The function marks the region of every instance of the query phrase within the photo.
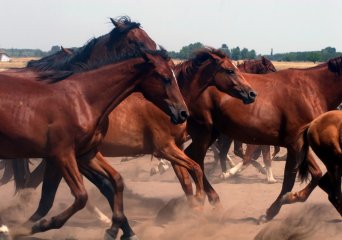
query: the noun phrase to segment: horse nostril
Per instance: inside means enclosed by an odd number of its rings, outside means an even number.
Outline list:
[[[255,99],[257,97],[257,93],[253,91],[251,91],[249,92],[249,96],[251,99]]]
[[[187,111],[183,110],[180,112],[180,114],[181,118],[185,120],[189,117],[189,113]]]

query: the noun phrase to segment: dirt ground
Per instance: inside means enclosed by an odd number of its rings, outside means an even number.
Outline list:
[[[185,202],[183,192],[173,171],[168,171],[161,175],[150,176],[150,167],[157,163],[157,159],[151,160],[150,155],[126,162],[121,162],[121,158],[110,158],[111,165],[118,170],[124,178],[125,184],[125,210],[132,227],[141,240],[158,239],[174,240],[197,239],[209,239],[222,240],[233,239],[237,240],[248,239],[266,240],[287,239],[342,239],[342,223],[341,218],[337,212],[330,204],[325,193],[319,189],[315,190],[307,202],[284,206],[273,221],[258,225],[257,220],[265,211],[274,200],[280,192],[285,161],[273,161],[273,170],[278,183],[272,184],[267,184],[264,176],[251,166],[237,176],[229,180],[221,181],[219,177],[219,168],[208,175],[213,186],[219,193],[224,209],[218,212],[212,209],[207,200],[203,213],[191,211]],[[103,239],[106,226],[98,221],[93,215],[84,209],[71,218],[63,228],[42,233],[21,239],[39,240],[48,239]],[[14,223],[25,221],[33,212],[38,203],[41,190],[29,191],[20,195],[14,195],[13,184],[10,183],[0,188],[1,210],[0,214],[9,225],[11,231],[15,231]],[[60,187],[52,210],[48,215],[49,217],[67,207],[73,200],[69,190],[63,181]],[[107,203],[90,183],[86,182],[91,201],[97,205],[110,217],[110,211]],[[305,185],[297,181],[294,189],[298,190]],[[213,157],[209,154],[207,158],[207,170]],[[240,160],[233,157],[236,163]],[[282,155],[286,151],[282,149]]]

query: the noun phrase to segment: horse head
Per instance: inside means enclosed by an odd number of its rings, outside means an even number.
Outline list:
[[[197,53],[195,58],[198,63],[211,68],[212,76],[207,84],[215,86],[221,91],[226,93],[232,96],[240,99],[246,104],[254,102],[257,94],[250,85],[244,78],[240,71],[227,56],[227,55],[220,51],[212,48],[204,48]]]
[[[141,82],[138,87],[138,91],[141,91],[147,99],[151,101],[170,116],[171,120],[174,124],[179,124],[184,122],[188,118],[189,114],[187,106],[186,106],[178,86],[176,77],[173,68],[174,65],[170,58],[167,55],[166,51],[163,49],[159,51],[142,50],[145,62],[135,66],[141,68],[147,71],[149,75],[146,81]]]

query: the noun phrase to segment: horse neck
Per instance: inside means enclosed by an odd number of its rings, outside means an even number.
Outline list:
[[[313,91],[316,91],[316,95],[320,97],[319,101],[323,110],[326,111],[336,109],[338,105],[342,102],[342,76],[332,72],[328,68],[328,66],[323,66],[323,67],[315,69],[312,77],[310,77],[309,81],[314,81],[316,85]]]
[[[76,88],[85,99],[86,104],[89,106],[90,111],[93,115],[93,119],[97,119],[98,125],[101,125],[111,111],[124,99],[130,94],[132,93],[141,80],[143,72],[136,69],[132,65],[143,62],[141,58],[138,59],[130,60],[130,64],[126,61],[113,65],[108,65],[97,70],[82,73],[69,80]],[[132,67],[127,67],[128,65]]]
[[[177,77],[178,81],[182,83],[179,86],[184,99],[187,105],[189,105],[198,98],[201,94],[210,84],[210,78],[214,78],[213,74],[214,70],[212,66],[212,64],[202,64],[204,65],[198,67],[196,70],[194,66],[189,67],[191,68],[188,70],[192,73],[188,74],[185,74],[188,76],[184,76],[184,74],[180,74],[180,73],[179,69],[183,66],[178,66],[176,67]]]

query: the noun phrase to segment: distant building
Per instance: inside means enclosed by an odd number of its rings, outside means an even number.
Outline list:
[[[4,51],[0,50],[0,62],[9,62],[11,59],[10,58]]]

